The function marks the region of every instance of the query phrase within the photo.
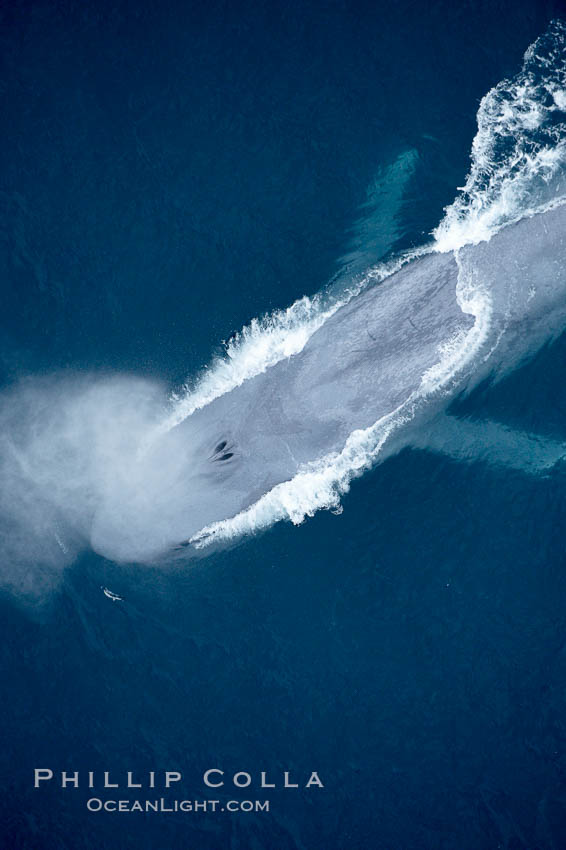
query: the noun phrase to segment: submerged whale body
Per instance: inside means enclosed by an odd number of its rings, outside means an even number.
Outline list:
[[[378,443],[380,459],[411,443],[426,419],[430,425],[458,391],[487,374],[507,370],[563,328],[566,311],[566,207],[562,206],[504,227],[488,241],[449,253],[431,252],[414,259],[384,281],[362,291],[342,306],[315,331],[301,350],[203,406],[154,441],[129,465],[126,484],[117,489],[115,499],[111,488],[94,513],[90,537],[92,545],[100,554],[118,561],[150,561],[175,548],[202,539],[203,532],[250,509],[275,488],[343,452],[357,434],[367,434]]]

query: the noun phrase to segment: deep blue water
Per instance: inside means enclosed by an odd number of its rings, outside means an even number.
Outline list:
[[[155,848],[312,850],[341,848],[477,850],[566,847],[566,631],[565,480],[560,466],[542,478],[408,449],[353,484],[340,517],[322,511],[299,527],[284,523],[188,567],[118,566],[90,553],[64,571],[58,589],[31,602],[9,590],[2,597],[2,780],[0,840],[5,848]],[[1,369],[5,386],[29,375],[80,371],[126,372],[165,380],[174,388],[202,368],[227,337],[255,317],[317,291],[340,270],[340,258],[353,253],[359,263],[376,261],[384,244],[360,221],[382,171],[410,151],[413,172],[395,223],[387,219],[387,198],[380,208],[394,251],[424,242],[465,178],[479,100],[499,80],[516,72],[526,48],[565,7],[562,2],[309,3],[39,2],[1,5]],[[97,814],[86,811],[89,789],[32,788],[35,767],[83,771],[183,771],[183,798],[207,798],[200,778],[207,767],[305,777],[318,770],[325,788],[270,791],[270,814]],[[483,385],[459,405],[468,412],[564,440],[566,340],[563,336],[496,387]],[[226,790],[221,799],[265,799],[266,793]],[[115,605],[99,590],[103,584],[125,598]]]

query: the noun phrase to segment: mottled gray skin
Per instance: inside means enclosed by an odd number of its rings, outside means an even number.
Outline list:
[[[366,428],[401,405],[419,387],[424,372],[439,361],[439,346],[473,325],[474,317],[461,311],[456,291],[459,275],[472,275],[489,289],[493,304],[492,327],[482,352],[487,353],[505,327],[505,331],[486,366],[478,356],[476,374],[480,378],[487,368],[507,368],[563,326],[566,285],[565,260],[565,207],[508,226],[488,242],[461,250],[457,263],[454,254],[430,254],[413,261],[385,281],[362,292],[334,314],[310,339],[302,351],[198,410],[164,436],[132,470],[130,499],[101,506],[94,520],[92,538],[93,548],[116,560],[150,560],[187,540],[208,524],[236,515],[279,483],[291,479],[301,464],[342,449],[352,431]],[[423,422],[418,418],[390,441],[389,454],[410,441],[410,431]],[[451,396],[430,400],[428,420],[449,403]],[[460,381],[470,381],[470,371],[463,373]]]

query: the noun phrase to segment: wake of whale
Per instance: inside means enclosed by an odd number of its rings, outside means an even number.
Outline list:
[[[0,526],[5,554],[5,583],[20,587],[37,582],[37,564],[44,565],[46,581],[88,544],[111,560],[152,562],[183,545],[183,552],[243,535],[285,518],[297,523],[321,508],[337,509],[353,478],[406,445],[443,449],[458,457],[458,441],[476,448],[480,457],[538,472],[563,457],[561,445],[489,423],[456,422],[444,414],[452,397],[488,375],[499,377],[566,327],[566,26],[557,20],[527,51],[520,73],[489,91],[480,106],[469,177],[426,246],[360,273],[358,267],[314,298],[303,298],[288,309],[252,323],[227,344],[225,357],[212,363],[203,376],[168,401],[162,386],[132,377],[29,380],[5,393],[0,418],[2,489],[0,496]],[[410,178],[415,158],[403,153],[398,164]]]

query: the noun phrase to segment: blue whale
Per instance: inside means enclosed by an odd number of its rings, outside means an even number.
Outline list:
[[[557,206],[504,227],[487,241],[445,253],[429,249],[380,282],[356,294],[325,320],[300,350],[202,406],[137,452],[119,486],[109,489],[94,511],[89,540],[96,552],[117,561],[151,561],[175,550],[199,547],[216,539],[230,539],[282,517],[301,518],[318,506],[335,508],[351,480],[369,466],[411,444],[459,454],[459,432],[467,454],[472,445],[479,456],[499,455],[500,462],[537,467],[563,456],[563,446],[548,444],[540,456],[540,442],[495,425],[460,423],[445,413],[454,396],[488,375],[499,377],[564,329],[566,313],[566,206]],[[301,487],[310,486],[309,506],[301,508]]]

